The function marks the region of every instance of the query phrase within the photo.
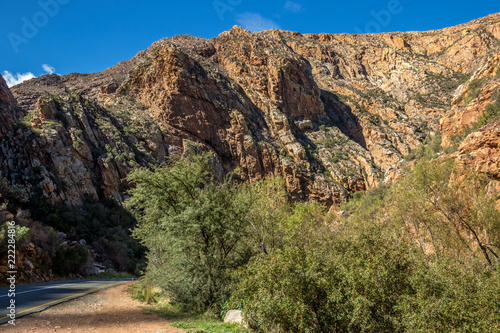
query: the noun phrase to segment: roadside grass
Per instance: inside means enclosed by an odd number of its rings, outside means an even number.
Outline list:
[[[224,323],[213,315],[191,313],[183,311],[180,307],[170,304],[168,298],[162,296],[162,292],[158,288],[144,287],[137,283],[133,283],[127,290],[132,298],[150,305],[143,307],[144,314],[157,315],[171,322],[173,327],[184,329],[189,333],[248,333],[252,331],[244,328],[238,324],[230,324]]]
[[[209,315],[188,313],[184,312],[179,308],[168,303],[164,303],[147,308],[148,314],[155,314],[168,320],[173,322],[172,326],[178,328],[187,329],[187,333],[226,333],[230,332],[235,333],[247,333],[252,331],[245,328],[238,324],[232,324],[224,323],[218,319]]]
[[[163,292],[160,288],[156,288],[148,286],[145,287],[140,285],[140,283],[132,283],[127,290],[129,293],[132,299],[135,299],[147,304],[156,304],[160,302],[168,301],[163,297],[162,298]]]

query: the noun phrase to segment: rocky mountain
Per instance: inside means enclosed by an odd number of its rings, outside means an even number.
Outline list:
[[[0,136],[2,153],[0,159],[1,174],[12,184],[26,186],[28,192],[76,207],[87,200],[112,197],[119,201],[125,199],[127,187],[126,176],[136,166],[161,163],[171,156],[178,156],[192,150],[211,151],[216,159],[214,167],[219,174],[234,171],[241,181],[252,181],[274,175],[283,177],[293,199],[311,198],[334,206],[347,199],[349,192],[369,189],[382,181],[395,179],[403,157],[432,134],[443,132],[444,144],[451,145],[451,137],[476,121],[498,93],[498,68],[500,44],[500,14],[494,14],[465,24],[437,31],[356,35],[308,34],[278,30],[251,33],[236,26],[215,38],[207,39],[183,35],[160,40],[134,57],[100,73],[40,76],[8,89],[0,79]],[[485,141],[496,133],[498,126],[491,125],[481,138]]]

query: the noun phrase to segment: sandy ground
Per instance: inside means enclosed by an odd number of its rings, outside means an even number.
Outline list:
[[[130,332],[139,333],[151,333],[160,332],[164,333],[185,332],[185,330],[172,327],[168,321],[155,315],[149,315],[143,314],[142,303],[130,298],[129,294],[125,291],[132,282],[130,282],[60,304],[43,311],[17,319],[15,327],[9,324],[0,325],[0,332],[4,333],[25,332],[87,332],[126,333]]]

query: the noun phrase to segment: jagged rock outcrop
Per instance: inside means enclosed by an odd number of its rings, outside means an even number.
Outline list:
[[[488,194],[497,199],[497,206],[500,207],[500,120],[495,120],[483,127],[467,136],[460,145],[457,152],[453,154],[458,168],[464,172],[473,171],[484,177],[487,182],[486,189]]]
[[[459,165],[465,166],[469,169],[488,175],[492,179],[496,181],[500,181],[500,121],[494,121],[477,131],[468,135],[460,145],[456,156],[456,160]]]
[[[430,134],[439,130],[439,120],[449,110],[457,88],[472,75],[481,75],[481,64],[498,54],[500,34],[500,14],[494,14],[466,24],[437,31],[359,35],[305,34],[276,30],[252,33],[236,27],[210,40],[185,35],[160,40],[131,59],[100,73],[44,76],[27,81],[12,88],[22,120],[17,126],[12,120],[0,121],[0,131],[10,131],[2,140],[0,166],[5,177],[12,183],[23,184],[53,200],[77,206],[87,198],[100,198],[111,196],[122,201],[128,185],[124,179],[132,168],[149,163],[159,163],[172,155],[181,155],[192,148],[211,151],[217,159],[215,167],[219,173],[236,170],[239,179],[252,181],[274,175],[283,177],[292,196],[297,199],[310,198],[333,204],[345,201],[349,191],[367,190],[384,180],[398,179],[398,162]],[[2,111],[14,105],[10,94],[1,86]]]
[[[441,119],[441,129],[443,145],[445,147],[452,145],[454,136],[458,136],[463,132],[477,123],[488,108],[493,107],[496,103],[500,104],[500,51],[492,55],[490,59],[474,73],[470,79],[463,85],[458,88],[453,101],[451,110]]]

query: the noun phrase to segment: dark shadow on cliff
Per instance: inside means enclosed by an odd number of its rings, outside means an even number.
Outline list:
[[[311,82],[315,88],[319,89],[321,93],[320,97],[324,107],[325,114],[328,116],[330,123],[323,124],[326,126],[335,126],[345,135],[360,145],[367,150],[366,141],[363,135],[362,128],[357,117],[353,112],[352,108],[341,100],[338,95],[330,91],[321,88],[314,79],[311,63],[307,60],[303,59],[306,63],[307,69],[306,75],[311,78]]]
[[[326,90],[321,90],[321,99],[324,105],[326,115],[327,115],[331,122],[331,124],[325,124],[339,128],[342,133],[359,144],[365,149],[367,150],[366,141],[363,135],[362,128],[356,116],[352,111],[351,107],[341,101],[338,96],[331,92]]]

